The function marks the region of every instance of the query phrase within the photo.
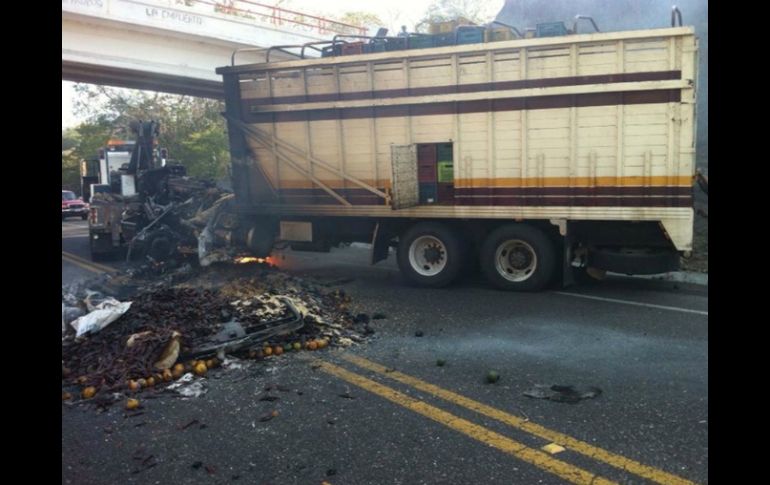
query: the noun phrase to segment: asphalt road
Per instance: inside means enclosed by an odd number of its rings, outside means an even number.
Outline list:
[[[194,399],[146,398],[143,414],[131,418],[117,405],[100,414],[89,407],[62,406],[62,484],[159,483],[341,484],[572,483],[706,483],[708,479],[708,303],[707,288],[621,278],[587,286],[529,295],[496,291],[475,275],[445,290],[407,287],[396,270],[393,256],[379,266],[368,266],[366,249],[352,247],[325,254],[287,252],[277,258],[281,268],[334,280],[353,297],[356,312],[383,312],[388,318],[371,321],[376,336],[368,345],[275,357],[237,370],[211,372],[206,395]],[[85,224],[74,220],[62,223],[62,275],[64,283],[107,269],[88,262]],[[603,390],[600,396],[571,404],[525,397],[522,393],[538,384],[594,386]],[[279,400],[260,401],[266,385],[278,383],[285,390],[271,391]],[[501,380],[491,385],[484,381],[489,370],[498,371]],[[565,449],[553,454],[541,448],[554,442]],[[275,409],[279,416],[265,422],[259,419]]]

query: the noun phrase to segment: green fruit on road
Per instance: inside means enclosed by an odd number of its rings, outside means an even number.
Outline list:
[[[486,380],[489,383],[494,383],[498,381],[500,377],[498,373],[495,371],[490,371],[487,373]]]

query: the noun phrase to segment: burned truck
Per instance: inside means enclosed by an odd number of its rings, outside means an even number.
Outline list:
[[[215,187],[213,182],[187,177],[185,166],[167,161],[166,150],[156,148],[160,125],[158,121],[137,121],[130,126],[136,137],[136,142],[131,145],[125,156],[127,163],[113,169],[106,190],[92,195],[89,219],[89,240],[92,259],[97,260],[123,256],[130,260],[142,260],[157,264],[163,264],[175,258],[180,259],[186,254],[197,254],[198,237],[209,219],[200,219],[221,199],[228,199],[228,195]]]
[[[304,53],[318,44],[302,46],[297,59],[242,65],[236,63],[216,70],[223,76],[234,189],[233,207],[241,224],[240,238],[230,239],[263,256],[277,240],[297,248],[324,250],[343,241],[371,242],[371,264],[385,259],[391,246],[397,247],[397,262],[405,277],[419,285],[438,287],[451,283],[465,265],[477,265],[496,287],[514,290],[540,290],[553,281],[569,282],[576,267],[630,274],[653,274],[675,270],[692,249],[695,112],[698,43],[693,28],[674,24],[670,27],[635,31],[576,33],[577,29],[492,39],[481,27],[472,36],[467,26],[409,49],[410,38],[334,39],[320,58],[305,58]]]

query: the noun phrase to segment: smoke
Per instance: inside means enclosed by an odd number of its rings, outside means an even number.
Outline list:
[[[521,30],[545,22],[564,21],[570,29],[575,15],[580,14],[593,17],[601,31],[615,31],[670,27],[672,5],[676,4],[682,13],[683,25],[693,26],[699,41],[699,72],[697,100],[697,129],[696,142],[697,164],[708,168],[708,0],[505,0],[505,4],[498,14],[496,20],[515,26]],[[580,23],[579,32],[591,32],[590,22]]]

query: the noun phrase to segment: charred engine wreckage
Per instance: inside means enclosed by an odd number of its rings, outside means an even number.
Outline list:
[[[159,269],[176,266],[186,258],[197,256],[200,266],[206,266],[217,261],[228,261],[237,255],[237,251],[243,251],[254,245],[249,243],[257,229],[252,227],[244,231],[238,217],[232,210],[233,194],[216,186],[213,182],[187,176],[184,165],[167,163],[158,156],[155,146],[160,126],[156,121],[139,121],[131,126],[137,138],[128,164],[121,167],[111,186],[111,192],[93,194],[89,221],[89,234],[92,259],[97,260],[125,254],[127,261],[148,263],[148,267]],[[270,252],[269,248],[257,252],[256,256],[264,257]],[[251,247],[253,256],[257,247]]]

